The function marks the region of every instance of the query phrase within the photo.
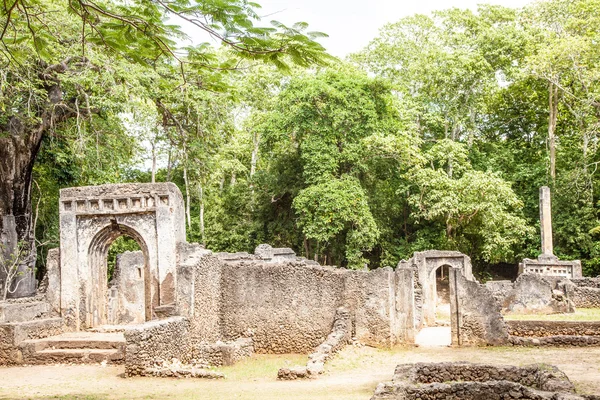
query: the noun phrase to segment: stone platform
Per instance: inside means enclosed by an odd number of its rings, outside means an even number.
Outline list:
[[[105,361],[111,363],[120,363],[124,361],[125,349],[125,339],[122,333],[72,332],[40,339],[26,340],[19,344],[23,354],[23,361],[28,364],[67,363],[97,363]]]

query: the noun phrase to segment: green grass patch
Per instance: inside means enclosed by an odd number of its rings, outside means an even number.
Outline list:
[[[280,355],[274,354],[256,354],[251,357],[242,360],[232,366],[227,366],[214,368],[214,370],[225,374],[227,379],[234,380],[248,380],[269,377],[273,379],[277,378],[277,373],[280,368],[306,365],[308,358],[306,355],[291,354]]]

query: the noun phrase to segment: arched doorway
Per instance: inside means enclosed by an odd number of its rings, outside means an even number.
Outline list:
[[[100,230],[92,240],[89,247],[88,264],[92,279],[92,289],[89,293],[89,304],[86,325],[92,327],[108,324],[131,323],[136,323],[152,320],[153,297],[156,298],[158,294],[158,284],[154,286],[149,264],[148,247],[141,235],[134,229],[113,220],[110,225]],[[129,237],[137,243],[143,256],[141,262],[127,265],[120,263],[109,281],[108,258],[109,247],[120,237]],[[142,312],[138,314],[125,304],[125,299],[129,299],[129,303],[139,303],[142,308]],[[122,318],[123,314],[130,317]]]
[[[103,324],[106,319],[106,262],[108,246],[119,236],[128,235],[138,243],[144,256],[142,271],[145,283],[145,319],[151,319],[153,307],[173,305],[176,299],[176,283],[177,249],[178,245],[185,242],[185,227],[183,198],[177,186],[171,183],[132,183],[61,189],[60,196],[60,300],[61,316],[68,328],[77,331]]]
[[[428,281],[430,284],[430,295],[429,300],[425,305],[426,309],[431,317],[426,320],[417,334],[415,341],[419,346],[450,346],[452,343],[452,315],[451,299],[454,294],[454,285],[450,284],[451,273],[456,270],[449,265],[441,263],[429,271]]]

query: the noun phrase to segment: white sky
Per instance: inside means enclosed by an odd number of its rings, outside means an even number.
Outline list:
[[[435,10],[441,10],[454,7],[476,9],[477,4],[484,3],[496,4],[511,7],[521,7],[532,1],[528,0],[414,0],[410,1],[402,0],[252,0],[262,6],[258,13],[262,16],[261,26],[268,26],[271,20],[276,20],[288,25],[298,22],[308,22],[310,31],[320,31],[328,34],[330,38],[324,38],[319,40],[333,56],[343,57],[350,53],[359,51],[377,36],[379,29],[386,23],[395,22],[404,17],[418,13],[427,14]]]

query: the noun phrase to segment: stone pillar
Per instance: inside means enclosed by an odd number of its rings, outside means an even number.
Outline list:
[[[541,242],[542,250],[542,257],[554,258],[553,251],[552,231],[551,208],[551,196],[549,187],[545,186],[540,188],[539,196],[540,212]]]

